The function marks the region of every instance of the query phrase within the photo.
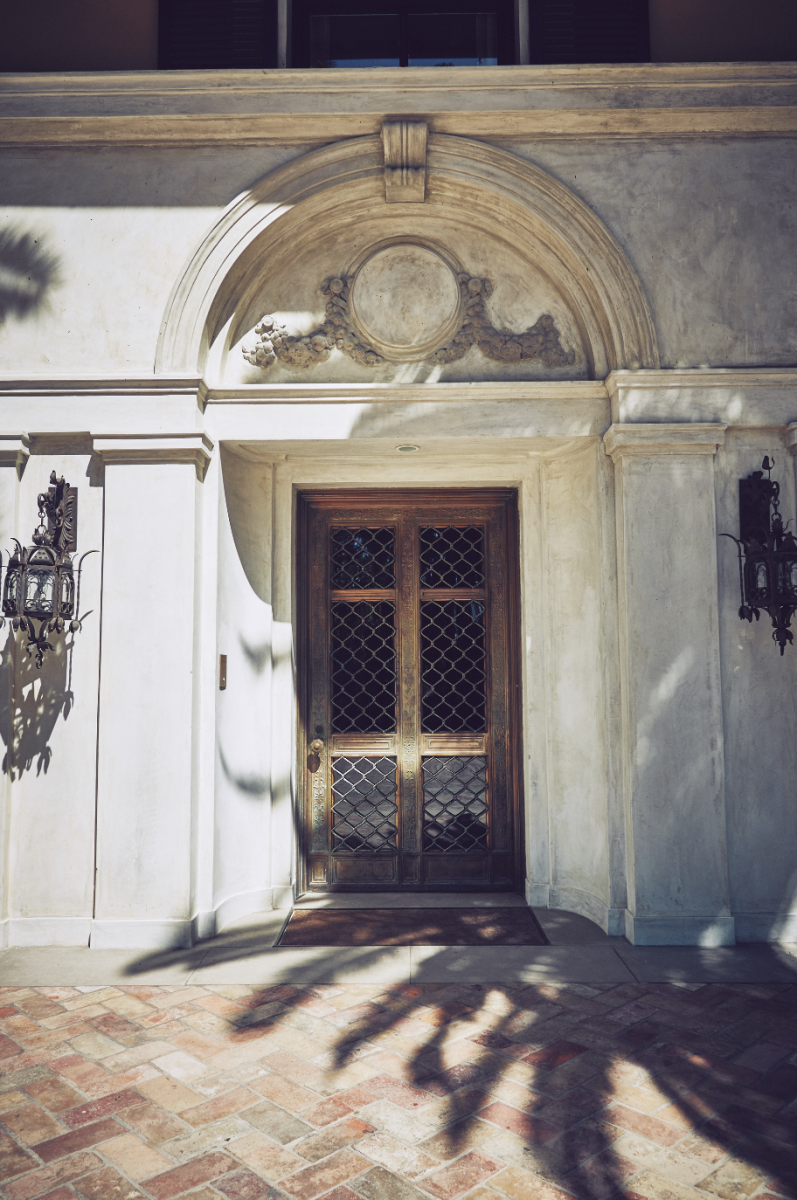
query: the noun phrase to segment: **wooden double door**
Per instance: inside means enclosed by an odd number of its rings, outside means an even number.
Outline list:
[[[306,492],[300,495],[298,537],[301,848],[301,890],[513,890],[521,886],[519,676],[517,668],[518,585],[516,496],[509,490],[411,491]]]

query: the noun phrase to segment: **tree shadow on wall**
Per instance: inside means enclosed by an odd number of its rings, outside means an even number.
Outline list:
[[[50,288],[58,282],[59,261],[55,255],[48,250],[42,239],[10,227],[0,230],[0,324],[10,316],[21,318],[27,316],[41,307]]]
[[[48,772],[52,754],[49,743],[58,718],[68,719],[75,698],[71,689],[71,652],[74,639],[57,638],[53,640],[54,649],[46,654],[41,670],[36,668],[35,659],[26,653],[24,638],[20,637],[15,647],[15,636],[9,629],[5,644],[0,653],[0,737],[6,747],[1,770],[14,779],[35,768],[37,775]]]

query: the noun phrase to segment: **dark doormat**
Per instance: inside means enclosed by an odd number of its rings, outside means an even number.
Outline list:
[[[352,909],[294,910],[277,945],[298,947],[365,946],[413,946],[546,945],[547,941],[530,908],[510,908],[456,909]]]

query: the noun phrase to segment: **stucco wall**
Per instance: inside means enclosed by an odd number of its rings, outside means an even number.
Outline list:
[[[738,568],[735,545],[727,539],[721,539],[718,554],[720,585],[720,645],[722,661],[729,875],[732,910],[736,913],[736,939],[758,941],[777,935],[793,937],[796,917],[786,918],[785,913],[797,914],[797,878],[793,850],[797,840],[797,738],[797,672],[787,653],[781,656],[771,638],[771,624],[764,612],[757,628],[738,618]],[[794,527],[795,495],[793,467],[781,430],[731,431],[717,463],[717,528],[738,535],[738,479],[760,468],[765,453],[776,461],[774,474],[781,484],[781,511],[789,516]]]
[[[0,229],[59,260],[40,308],[0,323],[0,535],[30,539],[38,493],[53,467],[81,487],[79,549],[103,548],[85,567],[83,609],[94,609],[68,655],[59,649],[38,676],[2,631],[2,734],[14,751],[1,780],[3,938],[159,947],[209,935],[217,923],[289,896],[295,859],[294,491],[308,486],[516,486],[520,504],[527,899],[573,909],[639,941],[723,942],[797,936],[793,866],[796,682],[793,647],[781,659],[765,625],[739,622],[735,549],[717,534],[738,531],[737,481],[774,453],[785,515],[796,511],[791,445],[797,441],[794,299],[793,133],[777,132],[784,106],[759,99],[771,136],[669,136],[659,107],[658,134],[532,139],[515,131],[527,118],[515,98],[506,139],[473,140],[488,109],[449,114],[450,130],[430,136],[427,204],[385,205],[380,142],[358,114],[325,151],[285,136],[271,145],[223,145],[215,115],[193,145],[149,146],[145,129],[136,142],[2,150]],[[561,324],[602,365],[597,381],[583,379],[586,350],[568,377],[492,359],[489,372],[439,383],[417,370],[326,377],[317,367],[237,374],[229,366],[276,277],[292,313],[313,280],[315,237],[341,248],[390,227],[406,238],[448,234],[468,268],[496,274],[494,319],[524,327],[562,296]],[[647,111],[630,84],[613,77],[612,130]],[[753,128],[760,114],[755,105],[718,107],[722,119]],[[164,328],[179,368],[154,369]],[[87,125],[65,132],[50,113],[45,138],[82,138]],[[0,286],[24,291],[25,273],[12,265]],[[543,259],[550,287],[523,287]],[[228,655],[228,689],[218,690],[218,654]],[[694,89],[672,119],[693,121]],[[499,284],[511,274],[511,304],[501,310]],[[574,122],[575,91],[554,115]],[[213,103],[241,104],[247,83]],[[356,98],[366,115],[380,100],[361,91]],[[132,103],[117,79],[112,104]],[[403,441],[420,446],[410,459],[395,452]],[[648,369],[627,369],[642,347]],[[200,349],[212,342],[203,378]]]
[[[790,185],[797,141],[737,139],[704,143],[692,141],[539,144],[510,143],[507,148],[550,172],[585,201],[614,234],[637,271],[652,308],[663,367],[789,365],[797,356],[797,288],[790,266],[797,254],[797,216]],[[183,263],[227,204],[271,170],[307,151],[299,145],[248,150],[215,148],[42,151],[4,151],[0,187],[0,227],[29,233],[59,259],[58,277],[41,312],[0,326],[0,368],[42,371],[151,370],[164,307]]]

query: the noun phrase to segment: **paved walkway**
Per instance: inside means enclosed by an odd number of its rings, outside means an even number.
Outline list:
[[[745,947],[720,951],[642,950],[567,920],[559,924],[560,945],[537,949],[540,959],[511,968],[501,984],[474,980],[479,953],[457,950],[471,964],[452,982],[453,958],[433,967],[440,950],[416,967],[446,976],[432,983],[287,981],[290,974],[379,971],[380,948],[370,948],[371,961],[345,962],[347,952],[325,951],[303,964],[257,942],[250,921],[208,947],[167,956],[84,950],[9,950],[0,959],[0,1195],[7,1200],[173,1200],[488,1200],[704,1200],[797,1195],[797,960],[771,947]],[[556,972],[589,975],[597,954],[622,973],[584,983],[552,978]],[[150,974],[181,972],[175,982],[143,983]],[[55,970],[84,978],[41,980]],[[95,968],[125,980],[87,978]],[[250,978],[268,968],[269,987]],[[248,983],[229,979],[234,972],[251,975]],[[712,972],[727,982],[703,982]]]
[[[214,939],[185,950],[162,952],[65,947],[24,947],[0,951],[0,983],[20,986],[125,984],[138,983],[197,985],[238,984],[270,986],[275,984],[352,983],[389,985],[459,983],[572,983],[729,982],[797,983],[797,946],[751,945],[723,948],[631,946],[624,938],[609,938],[588,919],[560,911],[533,909],[551,944],[547,946],[292,948],[275,947],[289,911],[260,914],[235,921]],[[455,896],[435,897],[435,903],[485,905],[491,897]],[[341,896],[333,899],[334,907],[353,907],[376,898]],[[377,906],[406,905],[407,897],[380,895]],[[524,905],[520,897],[500,897],[502,904]],[[318,907],[326,901],[313,901],[300,907]]]

